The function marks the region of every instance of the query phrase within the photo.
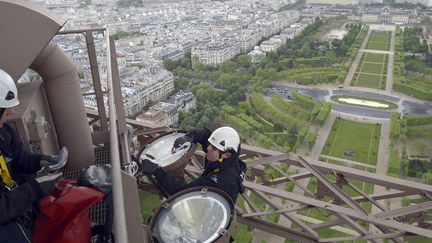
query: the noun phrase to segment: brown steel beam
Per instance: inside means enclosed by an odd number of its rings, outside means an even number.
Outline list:
[[[357,192],[361,195],[367,199],[372,203],[378,208],[383,211],[385,211],[385,210],[384,206],[383,206],[371,197],[370,197],[365,193],[361,190],[359,189],[354,185],[348,181],[347,180],[347,185],[355,191]]]
[[[348,217],[348,216],[341,214],[337,213],[339,214],[336,214],[337,217],[343,220],[348,224],[355,230],[360,233],[361,236],[364,236],[369,235],[368,229],[367,231],[363,226],[362,226],[355,221]],[[374,243],[377,243],[377,241],[372,239],[370,241]]]
[[[312,173],[308,172],[303,172],[305,173],[298,173],[300,174],[289,176],[294,180],[300,180],[309,178],[313,176]],[[288,178],[284,177],[280,177],[280,178],[273,179],[273,180],[267,183],[265,184],[269,186],[273,185],[276,185],[290,181]]]
[[[261,158],[256,159],[248,161],[247,162],[247,167],[253,167],[257,165],[263,165],[271,163],[286,161],[289,159],[293,159],[291,155],[287,154],[279,154],[281,155],[272,156]]]
[[[108,131],[108,122],[103,98],[103,94],[98,65],[97,58],[92,30],[87,30],[81,33],[85,36],[87,48],[90,66],[91,71],[92,75],[93,85],[95,93],[96,101],[98,109],[98,113],[102,131]]]
[[[344,221],[344,220],[340,218],[336,218],[338,219],[330,220],[323,222],[311,225],[311,229],[329,228],[333,226],[339,225],[343,223]]]
[[[172,130],[171,128],[167,127],[160,127],[156,128],[147,128],[140,130],[135,130],[134,135],[136,136],[151,135],[157,133],[167,132]]]
[[[247,202],[250,207],[252,207],[252,209],[256,212],[261,212],[259,208],[253,200],[251,199],[250,198],[247,194],[246,192],[242,194],[243,199]]]
[[[408,235],[409,234],[403,233],[389,233],[387,234],[377,234],[361,236],[353,237],[347,237],[327,238],[322,238],[317,241],[322,242],[330,242],[349,241],[365,240],[382,239],[387,239],[391,238],[400,237]]]
[[[367,213],[357,202],[353,200],[348,196],[339,188],[326,178],[320,171],[316,169],[312,166],[306,161],[302,158],[298,160],[301,165],[310,172],[322,183],[333,193],[339,198],[342,200],[353,209],[360,214],[365,215],[367,215]]]
[[[374,217],[382,219],[385,218],[392,218],[421,212],[425,212],[428,210],[432,209],[432,200],[427,202],[415,205],[387,211],[379,213],[373,215]]]
[[[282,170],[276,166],[270,164],[271,167],[279,173],[290,181],[292,182],[298,187],[306,193],[310,195],[310,196],[314,196],[314,193],[307,189],[306,187],[299,183],[290,176],[287,174]]]
[[[242,216],[238,216],[238,222],[242,223],[243,224],[251,225],[252,227],[260,229],[274,234],[282,237],[294,240],[299,242],[306,243],[314,243],[319,242],[318,240],[311,235],[310,234],[294,230],[290,228],[286,227],[273,223],[257,218],[243,218]]]
[[[400,179],[359,170],[346,167],[318,161],[309,159],[306,159],[308,163],[313,166],[322,173],[339,173],[343,174],[347,178],[349,178],[367,182],[373,184],[379,185],[384,187],[391,188],[416,194],[420,194],[427,193],[432,194],[432,186]],[[263,165],[271,163],[280,162],[284,162],[290,165],[298,166],[303,167],[299,160],[301,157],[295,158],[287,154],[278,153],[277,155],[248,161],[246,163],[248,167],[253,167],[259,165]]]
[[[115,107],[116,114],[120,114],[122,115],[117,115],[116,120],[117,118],[118,133],[121,141],[120,145],[123,153],[122,154],[123,158],[122,159],[123,165],[130,162],[130,157],[129,144],[127,140],[127,132],[126,123],[123,98],[121,90],[121,81],[119,71],[118,69],[117,56],[114,40],[112,36],[109,36],[110,47],[111,75],[113,88],[113,92]]]
[[[58,30],[57,35],[72,34],[79,34],[87,31],[96,32],[103,32],[107,29],[103,27],[97,27],[95,28],[81,29],[73,30],[59,31]]]
[[[335,213],[341,213],[355,219],[360,220],[366,221],[373,224],[396,229],[401,231],[405,231],[414,234],[426,237],[432,239],[432,231],[411,225],[391,220],[378,219],[372,216],[358,214],[357,212],[351,209],[340,206],[330,203],[317,200],[293,193],[278,189],[271,188],[261,185],[246,181],[244,181],[244,185],[248,188],[253,188],[254,190],[258,190],[277,197],[288,199],[288,200],[303,204],[307,204],[316,207],[323,208]]]
[[[403,197],[407,196],[414,195],[414,193],[407,192],[396,190],[392,190],[392,191],[375,194],[368,195],[368,197],[373,199],[376,200],[382,200],[386,199]],[[369,200],[363,196],[356,196],[352,197],[352,199],[358,202],[362,202],[367,201]]]
[[[297,217],[295,214],[287,212],[283,212],[285,213],[280,213],[284,216],[290,221],[295,223],[304,230],[310,234],[313,235],[318,238],[318,233],[311,228],[309,226],[299,219]],[[251,189],[252,192],[256,193],[258,197],[265,201],[268,205],[277,210],[282,209],[283,209],[283,207],[277,203],[272,201],[271,199],[266,196],[263,192],[257,190]]]
[[[310,207],[307,205],[302,205],[304,206],[292,207],[283,208],[276,210],[272,211],[268,211],[260,212],[260,211],[253,213],[244,214],[241,216],[246,217],[263,216],[274,214],[278,214],[286,212],[293,212],[301,210],[307,209]]]

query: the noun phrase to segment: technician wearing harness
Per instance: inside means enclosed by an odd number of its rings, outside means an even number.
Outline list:
[[[52,191],[59,176],[44,176],[36,179],[28,174],[33,174],[39,171],[43,168],[47,171],[53,171],[59,169],[66,163],[67,155],[67,151],[64,147],[57,156],[48,156],[24,151],[21,143],[15,131],[9,125],[4,123],[15,113],[13,108],[19,104],[17,90],[15,83],[9,74],[0,69],[0,243],[15,243],[31,242],[31,229],[34,218],[35,209],[34,204],[42,197]]]
[[[238,193],[243,193],[243,186],[242,184],[246,167],[245,163],[239,159],[240,143],[240,138],[237,132],[232,127],[220,127],[212,133],[209,129],[205,128],[194,129],[185,135],[179,138],[174,142],[173,151],[188,142],[201,144],[204,152],[206,152],[205,163],[205,167],[202,175],[188,184],[183,181],[178,179],[172,174],[166,171],[154,163],[147,159],[140,161],[142,173],[154,176],[160,186],[170,194],[173,194],[187,188],[199,186],[208,186],[215,187],[222,190],[228,194],[235,204]]]

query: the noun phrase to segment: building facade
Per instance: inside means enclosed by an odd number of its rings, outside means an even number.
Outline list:
[[[389,7],[390,6],[386,6],[381,9],[366,9],[362,12],[357,15],[353,15],[349,16],[349,20],[357,22],[367,23],[390,24],[397,24],[401,25],[412,24],[417,24],[421,22],[421,18],[418,14],[416,10],[394,10]]]

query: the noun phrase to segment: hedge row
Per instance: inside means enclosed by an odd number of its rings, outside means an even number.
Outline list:
[[[316,102],[311,112],[311,113],[314,117],[320,112],[322,105],[322,103],[320,102]]]
[[[331,103],[328,102],[318,101],[313,100],[310,96],[298,92],[294,92],[293,94],[292,92],[292,97],[295,103],[301,107],[310,111],[311,111],[312,117],[312,118],[318,122],[322,125],[323,125],[331,111]]]
[[[262,124],[251,117],[246,115],[247,114],[241,113],[240,112],[239,117],[250,125],[257,130],[261,132],[264,131],[264,126]]]
[[[313,147],[315,143],[316,139],[316,134],[314,133],[308,132],[305,138],[305,141],[308,145],[310,151]]]
[[[393,112],[391,115],[390,124],[390,138],[395,139],[396,139],[400,136],[401,128],[399,121],[400,115],[401,114],[397,112]]]
[[[337,69],[333,67],[314,67],[312,68],[294,68],[287,70],[285,70],[278,73],[280,73],[285,75],[300,74],[305,74],[313,72],[333,72],[333,73],[337,71]]]
[[[410,85],[398,82],[395,82],[393,86],[393,89],[413,96],[420,99],[427,100],[432,100],[432,92],[430,91],[422,90],[412,86],[413,85]]]
[[[237,113],[236,109],[229,105],[223,105],[221,109],[221,111],[225,112],[225,113],[233,115]]]
[[[256,93],[252,93],[250,97],[249,96],[249,101],[251,105],[258,113],[263,115],[264,117],[286,129],[289,130],[293,127],[300,127],[301,121],[300,123],[297,119],[286,116],[285,114],[274,108],[266,102],[261,94]]]
[[[312,99],[313,98],[307,95],[303,94],[302,94],[299,92],[296,92],[292,93],[292,98],[295,103],[301,107],[307,110],[312,111],[317,102]]]
[[[307,121],[311,118],[309,113],[303,109],[300,108],[292,103],[285,100],[282,96],[278,95],[272,95],[271,97],[271,101],[274,106],[281,111],[289,114],[293,116],[298,119]]]
[[[419,115],[408,115],[406,116],[407,120],[407,125],[410,126],[428,125],[432,124],[432,114],[421,114]]]
[[[246,122],[240,118],[236,116],[229,115],[225,115],[224,118],[231,126],[241,133],[246,135],[251,136],[253,135],[254,131],[253,127],[251,126]]]
[[[306,127],[302,127],[298,132],[297,137],[297,142],[301,143],[303,142],[306,135],[308,131],[308,127],[304,126]]]
[[[322,126],[326,120],[328,116],[331,111],[331,103],[327,102],[322,102],[322,104],[321,108],[319,112],[315,118],[315,120],[319,122]]]
[[[432,137],[432,127],[426,127],[428,128],[422,127],[409,127],[408,126],[407,137],[412,138],[420,138],[425,137],[423,138],[428,138]]]

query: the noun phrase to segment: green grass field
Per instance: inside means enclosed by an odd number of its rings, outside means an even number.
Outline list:
[[[376,75],[361,73],[357,78],[356,83],[355,81],[355,86],[366,87],[372,88],[379,89],[383,87],[382,83],[384,82],[383,77],[380,75]]]
[[[388,44],[386,43],[380,42],[376,42],[370,41],[368,44],[367,49],[378,50],[382,50],[387,51],[388,49]]]
[[[383,69],[383,63],[372,63],[364,62],[362,66],[361,72],[364,73],[370,73],[382,75]]]
[[[382,63],[384,63],[384,60],[385,56],[381,54],[370,53],[366,53],[366,55],[364,61],[365,62]]]
[[[386,56],[387,55],[383,54],[367,53],[365,52],[358,67],[355,75],[352,80],[352,85],[377,89],[384,89],[386,80],[386,71],[387,73],[386,67],[387,63]]]
[[[379,50],[388,51],[390,46],[390,32],[377,32],[373,31],[368,41],[367,48],[368,49]]]
[[[369,124],[356,122],[337,118],[334,123],[325,145],[323,149],[322,154],[344,159],[375,165],[376,165],[379,142],[381,125],[377,124]],[[347,156],[343,153],[347,150],[355,151],[353,156]]]

